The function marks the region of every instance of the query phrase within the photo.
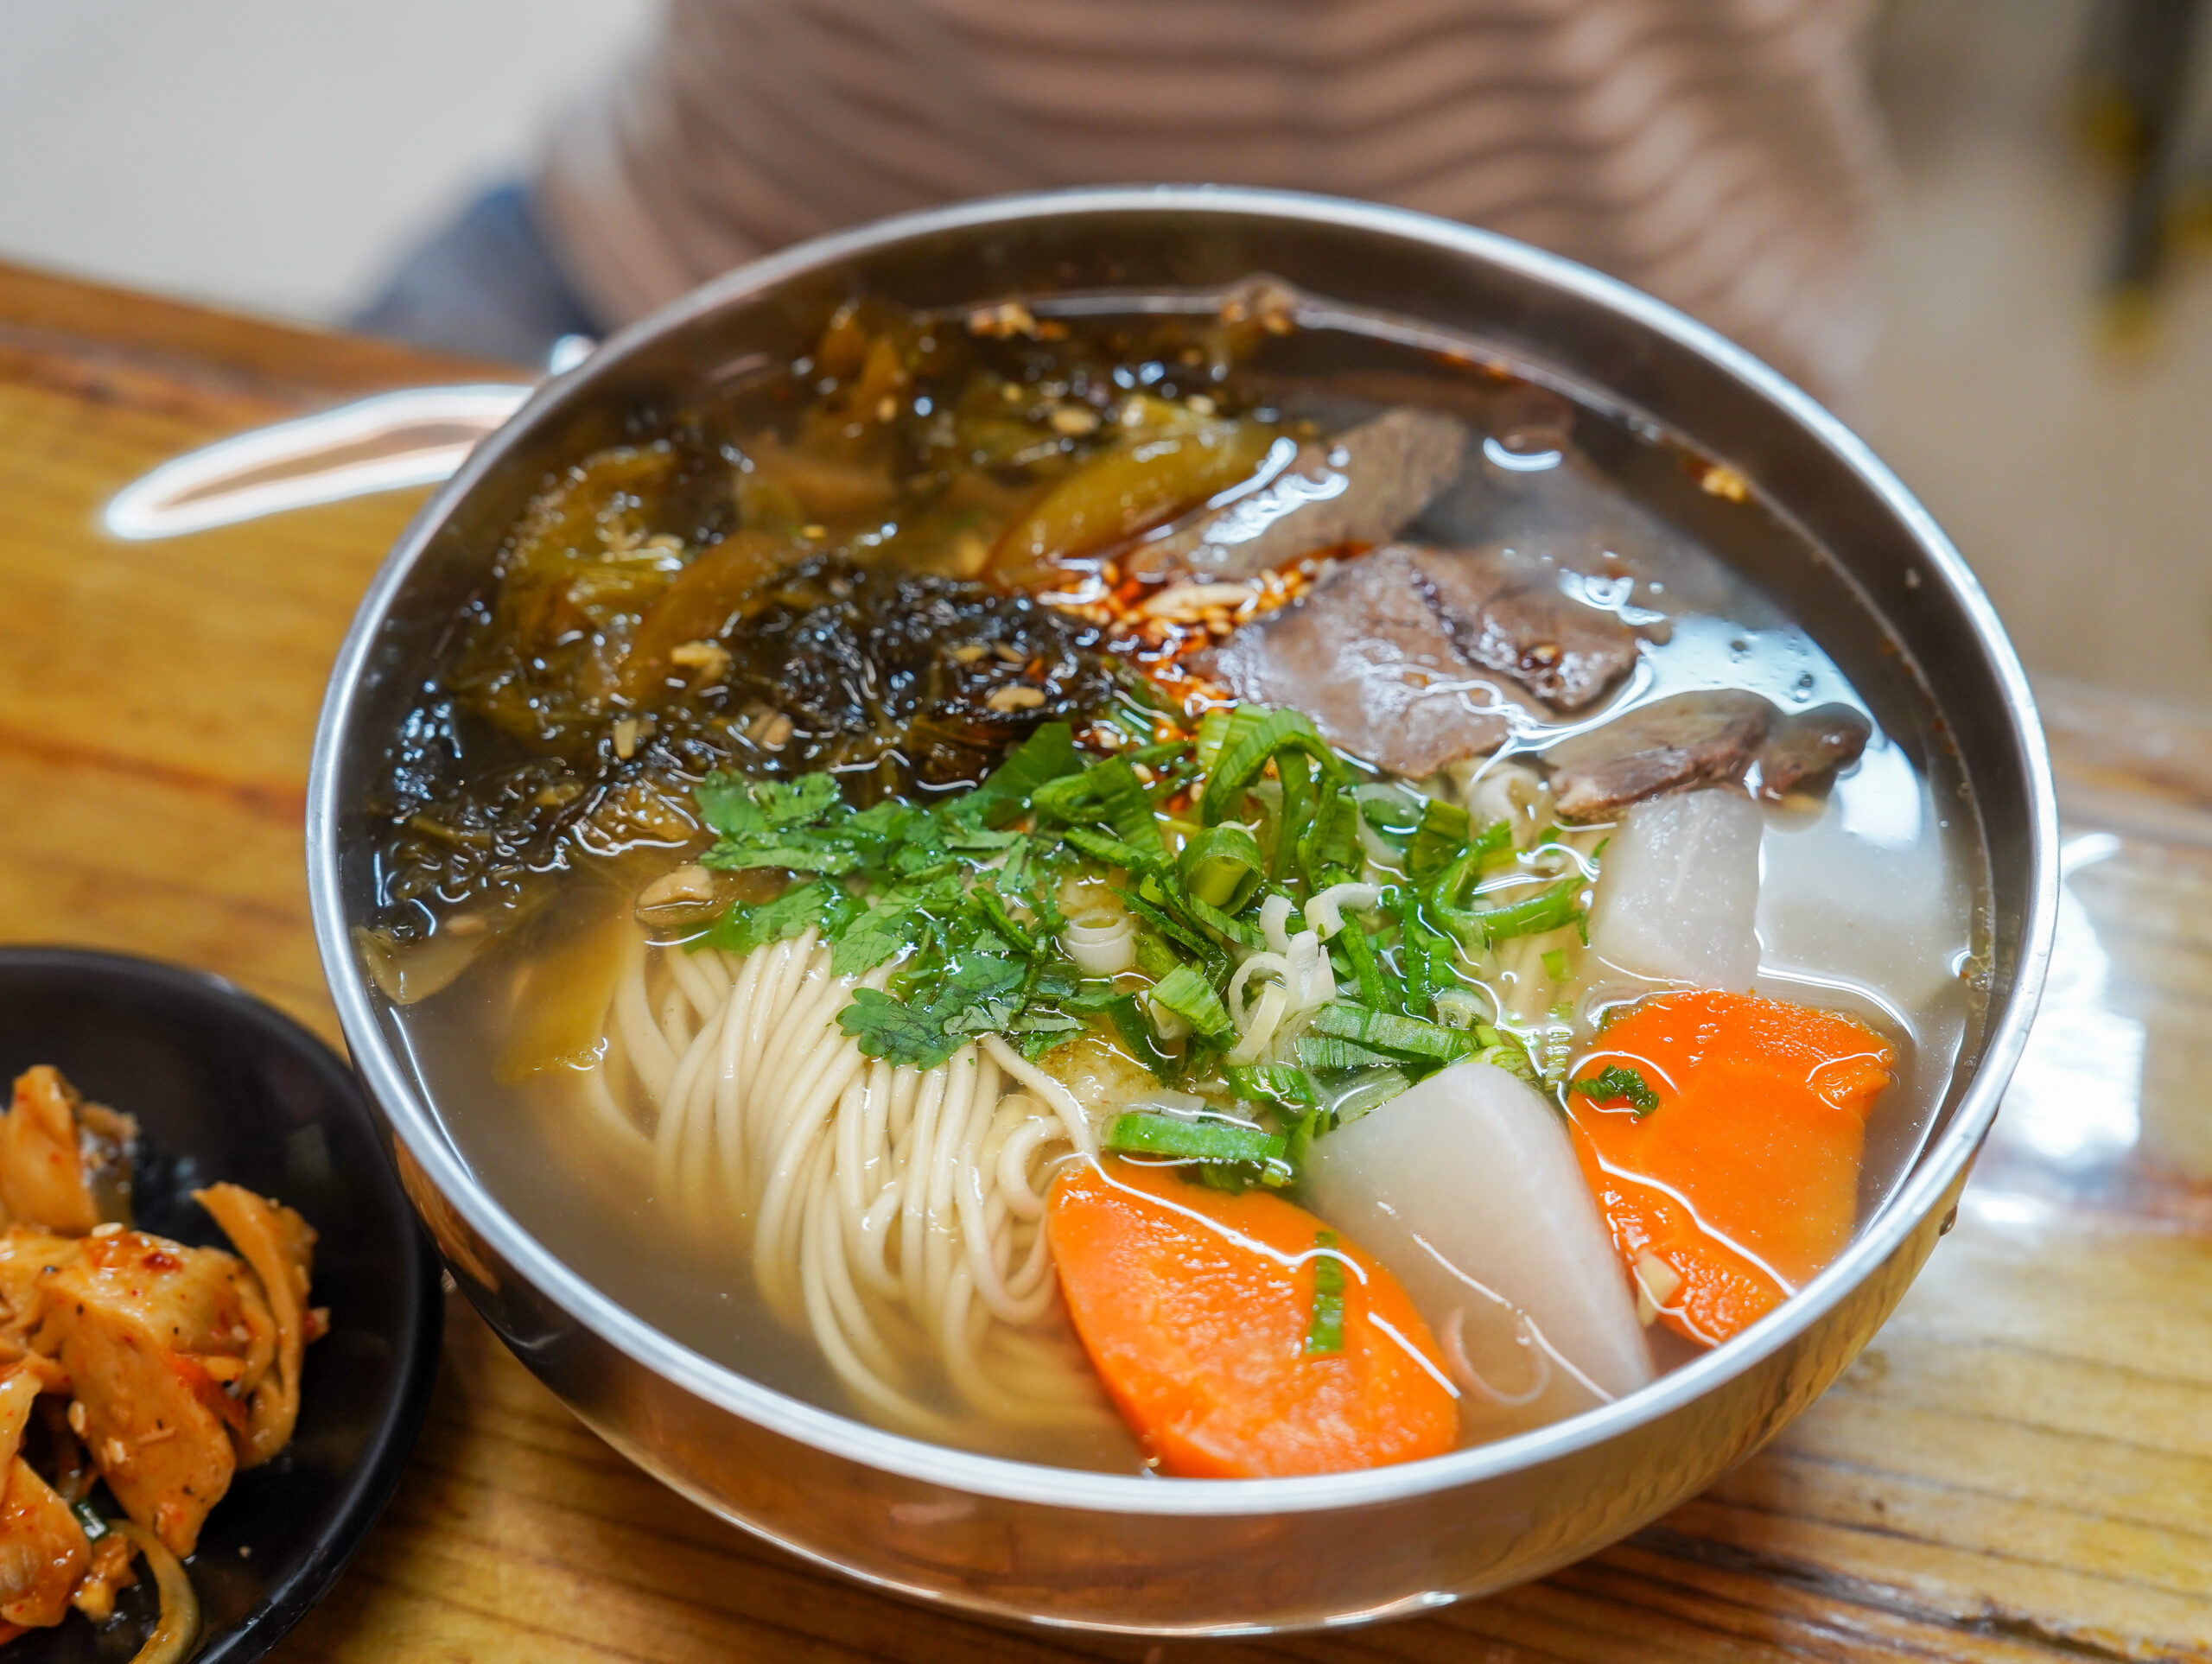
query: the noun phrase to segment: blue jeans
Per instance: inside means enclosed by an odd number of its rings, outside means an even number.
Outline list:
[[[550,347],[563,334],[601,334],[601,328],[568,282],[535,224],[523,187],[506,184],[486,192],[405,258],[378,297],[350,321],[355,329],[433,349],[543,367]]]

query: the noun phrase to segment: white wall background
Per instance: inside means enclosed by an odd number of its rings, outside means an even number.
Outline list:
[[[651,15],[647,0],[0,0],[0,256],[181,295],[320,321],[340,318],[370,295],[402,247],[480,187],[516,169],[567,93],[610,60]]]

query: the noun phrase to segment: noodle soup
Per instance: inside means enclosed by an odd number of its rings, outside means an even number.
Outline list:
[[[805,359],[551,479],[511,533],[391,749],[378,793],[379,907],[356,937],[440,1112],[486,1185],[554,1253],[677,1340],[772,1386],[914,1436],[1046,1462],[1231,1478],[1417,1460],[1605,1403],[1757,1322],[1831,1261],[1915,1155],[1976,1012],[1982,882],[1970,809],[1904,676],[1872,702],[1742,575],[1767,561],[1820,558],[1737,477],[1601,406],[1369,320],[1300,327],[1293,295],[1263,284],[1161,311],[1002,305],[960,318],[846,306]]]

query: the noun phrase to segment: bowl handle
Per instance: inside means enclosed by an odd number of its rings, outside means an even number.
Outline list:
[[[404,390],[379,394],[313,415],[249,430],[167,461],[124,487],[107,505],[102,519],[109,533],[130,541],[162,538],[372,492],[440,482],[455,472],[474,445],[511,417],[533,390],[525,384],[481,384]]]

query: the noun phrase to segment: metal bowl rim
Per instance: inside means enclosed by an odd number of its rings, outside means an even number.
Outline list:
[[[1234,1517],[1375,1505],[1449,1489],[1563,1458],[1673,1413],[1796,1340],[1907,1240],[1948,1191],[1981,1143],[2024,1046],[2047,969],[2055,930],[2057,818],[2050,764],[2028,680],[1984,590],[1933,518],[1869,448],[1816,401],[1756,356],[1666,303],[1589,268],[1492,232],[1401,208],[1300,193],[1235,187],[1103,187],[1000,196],[902,215],[797,245],[730,271],[621,330],[582,364],[545,382],[421,509],[371,583],[336,660],[315,740],[306,822],[311,911],[326,974],[356,1064],[398,1138],[474,1231],[555,1304],[630,1359],[712,1406],[817,1450],[912,1480],[1012,1502],[1115,1513]],[[1262,217],[1425,244],[1540,281],[1695,352],[1796,421],[1896,517],[1964,613],[2002,691],[2028,790],[2029,872],[2021,948],[2007,1002],[1948,1128],[1837,1261],[1751,1330],[1618,1401],[1520,1435],[1414,1463],[1350,1473],[1227,1482],[1099,1473],[974,1454],[889,1432],[780,1393],[696,1353],[617,1304],[543,1248],[474,1180],[390,1054],[348,938],[338,877],[339,759],[358,684],[388,608],[450,511],[556,407],[586,394],[602,369],[663,336],[809,271],[910,239],[1050,217],[1148,213]]]

